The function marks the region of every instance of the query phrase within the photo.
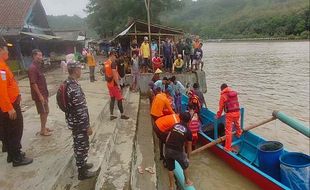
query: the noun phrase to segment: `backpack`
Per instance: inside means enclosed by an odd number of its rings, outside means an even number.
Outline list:
[[[67,112],[68,110],[68,105],[67,88],[67,81],[64,81],[59,87],[56,95],[56,99],[58,107],[64,112]]]

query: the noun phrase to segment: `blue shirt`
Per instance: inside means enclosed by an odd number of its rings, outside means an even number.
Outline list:
[[[181,94],[186,92],[186,88],[184,87],[180,81],[176,81],[174,85],[174,83],[169,85],[173,86],[172,87],[172,95],[175,96],[176,94],[180,94],[181,92]]]

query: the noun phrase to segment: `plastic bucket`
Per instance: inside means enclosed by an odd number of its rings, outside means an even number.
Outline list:
[[[306,154],[294,152],[289,152],[291,153],[286,153],[281,156],[280,158],[281,178],[281,182],[288,187],[295,190],[309,190],[310,186],[309,179],[310,181],[310,156],[306,155]]]
[[[275,141],[267,141],[258,145],[258,154],[259,168],[264,172],[272,177],[277,180],[280,180],[280,164],[279,157],[282,155],[283,151],[283,144],[279,142]]]

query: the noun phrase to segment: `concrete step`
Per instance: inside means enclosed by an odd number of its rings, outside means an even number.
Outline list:
[[[153,132],[150,115],[148,114],[150,110],[149,100],[145,98],[141,98],[140,100],[137,135],[135,142],[135,147],[132,165],[131,185],[131,189],[138,190],[157,190],[157,175],[154,151]],[[156,174],[151,174],[144,170],[144,174],[139,174],[138,167],[144,169],[148,167],[152,167]]]
[[[114,147],[110,157],[106,162],[102,162],[100,173],[99,173],[95,187],[96,190],[111,190],[130,189],[131,169],[132,162],[133,158],[134,146],[134,142],[136,134],[137,124],[137,120],[139,105],[139,101],[140,95],[137,93],[130,93],[126,101],[125,106],[125,110],[127,110],[127,113],[130,118],[129,120],[121,120],[121,119],[117,122],[116,127],[114,134],[116,135]]]
[[[115,141],[117,134],[117,129],[116,127],[120,121],[120,118],[113,121],[110,121],[109,98],[106,104],[99,115],[94,123],[94,135],[90,137],[90,147],[88,163],[94,163],[94,167],[90,170],[97,171],[99,175],[102,171],[106,171],[111,153],[114,148]],[[75,159],[72,157],[71,161],[68,164],[62,175],[59,176],[56,184],[53,189],[58,190],[66,189],[67,190],[81,189],[85,190],[90,189],[94,189],[97,178],[81,181],[77,180],[77,169],[75,165]],[[124,97],[127,98],[129,94],[129,90],[125,88],[124,93]],[[117,113],[118,111],[117,105],[114,112]]]

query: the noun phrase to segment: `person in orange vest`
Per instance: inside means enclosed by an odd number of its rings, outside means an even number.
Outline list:
[[[240,110],[237,92],[232,90],[229,86],[225,83],[221,85],[221,94],[219,104],[219,109],[216,115],[216,119],[220,118],[222,114],[223,110],[226,114],[226,118],[225,131],[226,138],[225,145],[224,149],[227,151],[232,151],[232,146],[231,148],[232,140],[232,125],[233,123],[236,129],[236,136],[239,137],[242,135],[242,130],[239,123],[240,117]]]
[[[90,76],[90,82],[94,82],[96,81],[95,76],[95,72],[96,62],[93,54],[91,50],[89,50],[86,56],[87,60],[88,68],[89,66]]]
[[[21,140],[23,132],[23,118],[20,105],[21,99],[19,88],[13,74],[10,69],[6,63],[9,57],[7,43],[4,38],[0,37],[0,99],[0,116],[1,126],[3,129],[3,139],[3,143],[7,149],[8,156],[7,157],[7,162],[10,163],[12,162],[13,167],[27,165],[33,162],[33,159],[26,157],[24,152],[21,151]]]
[[[105,69],[105,78],[107,82],[107,85],[109,93],[111,99],[110,104],[110,120],[113,120],[117,118],[117,117],[113,115],[115,100],[117,100],[117,104],[121,114],[121,119],[129,119],[129,117],[124,114],[124,111],[122,101],[124,99],[122,95],[120,86],[119,81],[119,75],[117,71],[116,58],[116,54],[115,50],[112,50],[109,54],[109,59],[104,63]]]
[[[163,149],[163,144],[165,143],[167,136],[169,132],[175,124],[180,122],[179,114],[171,114],[159,118],[155,121],[155,125],[153,125],[153,129],[155,133],[159,139],[160,155],[160,160],[164,160]]]
[[[152,100],[151,110],[150,114],[151,114],[153,121],[154,122],[159,118],[165,115],[164,112],[165,109],[166,115],[170,114],[174,114],[175,113],[172,108],[171,105],[171,103],[168,98],[166,94],[162,92],[160,87],[157,87],[155,91],[156,94],[153,101]]]

